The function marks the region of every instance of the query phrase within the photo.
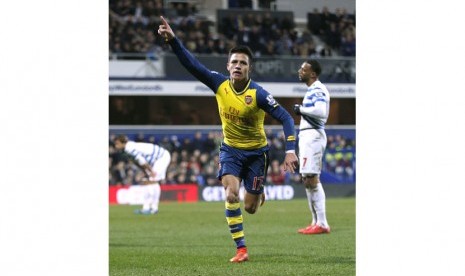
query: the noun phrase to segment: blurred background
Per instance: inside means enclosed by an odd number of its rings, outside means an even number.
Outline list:
[[[278,102],[294,116],[297,133],[300,119],[292,113],[292,106],[296,103],[301,103],[307,87],[299,82],[297,71],[304,60],[311,58],[319,60],[323,69],[320,79],[328,88],[331,94],[330,113],[326,129],[328,140],[321,179],[328,197],[354,196],[356,179],[355,95],[356,91],[355,48],[355,1],[304,0],[286,1],[275,0],[235,1],[192,0],[186,1],[151,0],[144,1],[130,0],[109,0],[109,171],[110,203],[126,203],[135,204],[138,200],[137,188],[143,175],[131,159],[114,149],[112,141],[117,134],[127,134],[131,140],[156,143],[171,151],[172,159],[163,188],[162,200],[194,201],[201,200],[222,200],[222,187],[216,176],[218,165],[218,149],[222,138],[221,125],[213,92],[189,74],[180,64],[162,38],[156,32],[160,23],[160,16],[164,16],[183,43],[206,67],[227,75],[226,64],[228,50],[238,44],[250,46],[255,55],[251,77],[273,95]],[[306,196],[298,174],[285,173],[279,166],[284,159],[284,144],[282,126],[268,115],[265,120],[267,136],[271,149],[270,153],[271,161],[268,174],[266,192],[269,199],[289,199]]]

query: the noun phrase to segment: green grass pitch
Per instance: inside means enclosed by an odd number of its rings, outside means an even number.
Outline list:
[[[110,275],[277,275],[355,275],[355,228],[355,198],[328,198],[326,204],[328,221],[332,229],[331,234],[313,235],[302,235],[297,233],[297,229],[307,225],[311,217],[306,200],[298,199],[287,201],[268,201],[253,215],[246,213],[241,202],[244,219],[244,230],[250,261],[237,264],[229,263],[229,259],[235,254],[235,245],[230,235],[225,218],[223,202],[176,203],[172,202],[161,202],[160,211],[156,216],[134,215],[132,211],[140,206],[112,205],[109,209],[109,269]]]

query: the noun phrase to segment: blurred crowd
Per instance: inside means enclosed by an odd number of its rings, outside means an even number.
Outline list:
[[[217,176],[219,161],[219,148],[223,137],[221,131],[210,131],[206,133],[197,130],[193,135],[180,138],[176,135],[159,136],[139,134],[131,139],[137,142],[146,142],[158,144],[171,152],[171,160],[164,183],[173,185],[178,184],[192,183],[202,186],[220,186]],[[323,163],[325,172],[331,173],[336,178],[341,181],[354,182],[355,165],[354,156],[355,142],[340,135],[328,135],[328,143]],[[115,150],[112,142],[117,135],[111,134],[109,144],[109,185],[141,185],[144,174],[133,160],[125,153]],[[280,132],[274,133],[267,130],[267,136],[270,147],[270,163],[267,176],[267,184],[296,184],[301,182],[299,173],[292,174],[284,171],[281,167],[285,154],[285,147],[284,134]]]
[[[326,7],[321,10],[315,9],[307,15],[307,29],[298,31],[293,18],[286,16],[282,18],[275,17],[272,11],[266,11],[260,14],[249,12],[250,8],[243,6],[236,6],[242,8],[243,12],[222,18],[219,22],[213,22],[204,17],[198,15],[197,7],[189,2],[170,2],[168,7],[164,7],[163,0],[110,0],[109,13],[109,45],[110,55],[117,54],[124,58],[124,54],[141,53],[156,60],[161,53],[168,49],[162,38],[155,33],[160,23],[160,15],[167,17],[177,37],[181,39],[189,50],[194,53],[215,55],[226,54],[229,49],[238,44],[247,45],[251,48],[256,56],[264,56],[285,55],[305,57],[355,56],[355,15],[347,13],[345,9],[337,9],[331,13]]]
[[[355,150],[355,141],[351,139],[345,138],[340,135],[328,135],[327,139],[327,147],[325,151],[324,158],[324,166],[323,170],[336,176],[341,181],[348,181],[350,182],[354,180],[355,170],[355,158],[354,154]]]

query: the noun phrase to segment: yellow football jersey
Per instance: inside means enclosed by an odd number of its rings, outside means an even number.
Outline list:
[[[295,150],[295,138],[294,121],[291,115],[282,107],[277,103],[273,96],[253,81],[249,79],[247,85],[243,91],[235,91],[228,77],[217,72],[211,71],[198,61],[180,42],[176,37],[169,42],[181,63],[190,73],[207,86],[215,93],[222,125],[224,139],[224,143],[232,147],[245,150],[252,150],[261,148],[267,146],[267,138],[264,129],[264,121],[266,112],[282,123],[286,141],[286,150]]]
[[[236,92],[232,86],[230,80],[225,80],[218,88],[216,95],[219,113],[221,120],[225,143],[233,147],[241,149],[255,149],[263,147],[267,145],[267,141],[264,128],[265,111],[257,106],[257,88],[250,88],[250,80],[244,91],[240,92]]]

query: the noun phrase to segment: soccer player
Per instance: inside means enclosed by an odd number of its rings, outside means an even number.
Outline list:
[[[162,23],[159,27],[158,32],[171,47],[183,66],[195,77],[210,88],[215,94],[218,106],[219,115],[221,119],[224,139],[220,148],[220,166],[218,177],[225,189],[226,198],[225,205],[225,214],[229,229],[236,246],[236,255],[229,261],[236,263],[248,261],[248,253],[244,237],[243,224],[243,218],[240,206],[239,191],[242,180],[245,188],[244,201],[244,210],[253,215],[264,202],[264,184],[269,161],[268,153],[269,149],[264,129],[264,118],[267,113],[282,123],[286,139],[286,154],[283,164],[284,170],[294,172],[298,160],[295,154],[295,134],[293,117],[265,90],[249,78],[251,68],[252,52],[247,46],[237,46],[231,49],[226,67],[229,72],[229,77],[208,69],[195,58],[182,44],[175,36],[170,26],[165,19],[161,16]]]
[[[323,153],[326,147],[327,139],[324,128],[329,114],[330,100],[330,95],[325,85],[318,79],[322,69],[319,63],[315,60],[308,60],[303,62],[298,72],[299,80],[306,84],[308,88],[303,100],[302,105],[296,104],[293,109],[296,115],[301,115],[299,138],[299,169],[306,191],[308,203],[312,216],[312,221],[310,225],[305,228],[299,229],[297,233],[308,234],[313,234],[330,233],[330,228],[326,218],[325,203],[326,197],[319,176],[321,174]]]
[[[138,142],[130,141],[126,135],[120,135],[115,138],[114,144],[116,149],[123,150],[133,158],[142,169],[146,175],[147,178],[143,180],[145,194],[142,209],[134,211],[137,214],[142,214],[149,215],[158,213],[159,203],[161,193],[160,182],[165,179],[167,169],[170,163],[171,157],[169,151],[157,145],[150,143]]]

